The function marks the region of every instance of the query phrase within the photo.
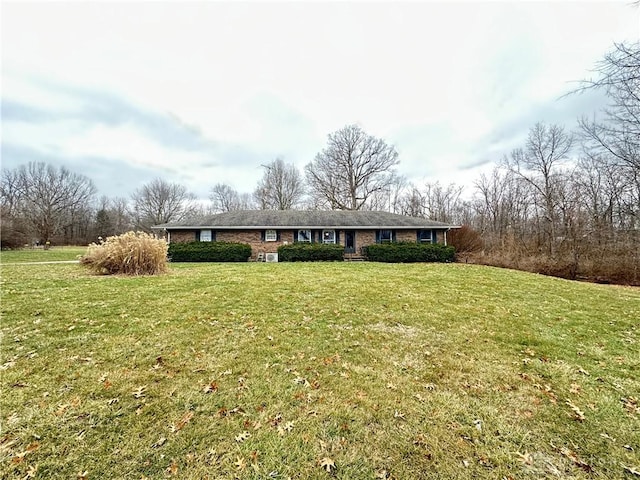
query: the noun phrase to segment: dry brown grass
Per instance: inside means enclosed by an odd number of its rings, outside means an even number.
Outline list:
[[[94,272],[100,274],[149,275],[165,273],[167,269],[167,243],[163,240],[146,233],[131,231],[121,235],[110,237],[98,244],[93,243],[89,246],[85,255],[81,257],[80,262]]]

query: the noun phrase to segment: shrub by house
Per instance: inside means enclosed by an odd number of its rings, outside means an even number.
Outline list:
[[[451,246],[447,246],[440,244],[421,244],[410,242],[399,242],[397,243],[370,244],[363,249],[366,257],[370,261],[390,263],[440,262],[450,262],[454,261],[455,255],[455,248]]]
[[[247,262],[251,254],[251,246],[247,244],[230,242],[186,242],[184,243],[171,243],[168,249],[168,253],[170,261],[175,262]]]
[[[304,243],[294,243],[278,247],[278,253],[279,261],[286,262],[302,262],[325,261],[342,261],[344,254],[344,247],[340,245],[316,243],[312,244]]]

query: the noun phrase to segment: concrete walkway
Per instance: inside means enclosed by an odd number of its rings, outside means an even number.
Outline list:
[[[70,264],[79,263],[79,260],[68,260],[64,261],[50,261],[28,262],[20,262],[4,263],[0,263],[0,266],[5,266],[28,265],[35,265],[58,264]]]

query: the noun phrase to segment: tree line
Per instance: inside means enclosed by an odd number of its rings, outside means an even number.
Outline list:
[[[184,186],[158,178],[142,186],[127,198],[97,198],[94,183],[85,176],[38,162],[2,171],[1,188],[2,244],[4,248],[34,242],[84,243],[132,229],[149,230],[152,225],[180,221],[190,217],[242,209],[305,209],[382,210],[467,226],[456,235],[460,252],[467,252],[471,260],[574,277],[583,275],[611,280],[640,282],[640,44],[616,44],[597,66],[596,78],[584,81],[574,95],[594,88],[603,91],[609,100],[608,107],[579,118],[574,128],[540,122],[531,127],[525,143],[495,161],[493,172],[479,176],[471,188],[429,181],[419,186],[397,173],[398,151],[382,139],[369,135],[356,125],[349,125],[329,135],[326,146],[302,170],[278,157],[263,167],[263,174],[252,192],[240,192],[221,182],[211,187],[208,205],[201,202]]]

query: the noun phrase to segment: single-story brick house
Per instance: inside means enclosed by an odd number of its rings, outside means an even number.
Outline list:
[[[298,242],[312,243],[317,242],[343,245],[347,256],[359,256],[362,247],[376,243],[407,241],[423,243],[447,243],[447,232],[456,226],[426,219],[376,211],[254,210],[246,210],[221,213],[194,220],[156,225],[152,228],[169,242],[214,241],[237,242],[249,244],[252,248],[252,258],[257,258],[260,254],[275,253],[280,245]]]

